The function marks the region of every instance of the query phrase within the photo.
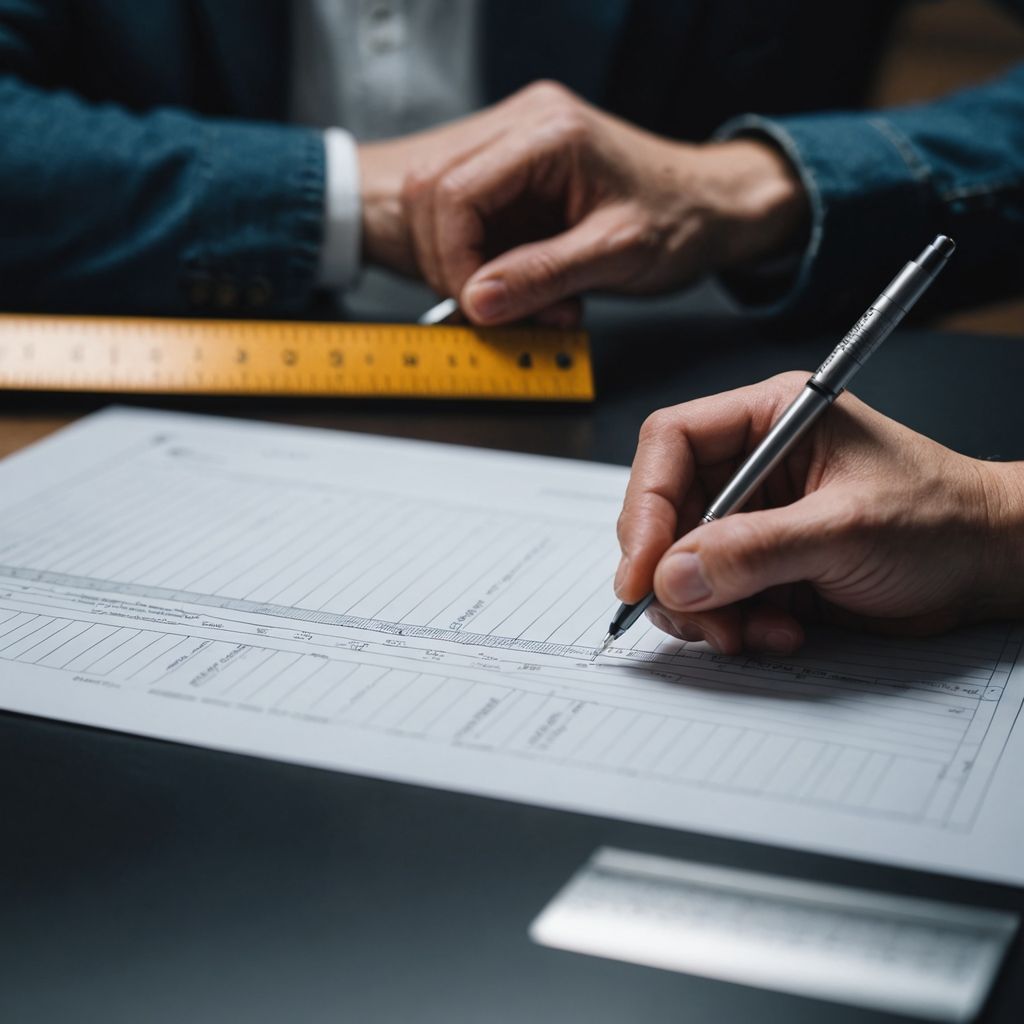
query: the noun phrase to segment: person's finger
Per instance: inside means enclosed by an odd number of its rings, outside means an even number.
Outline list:
[[[692,612],[720,608],[779,585],[801,581],[820,582],[828,578],[840,562],[844,544],[850,539],[860,509],[858,498],[834,488],[815,492],[789,506],[753,512],[740,513],[699,527],[674,544],[659,561],[654,576],[654,589],[660,603],[668,609]]]
[[[717,652],[725,654],[737,654],[743,649],[743,611],[738,605],[709,611],[684,614],[673,611],[656,603],[650,607],[654,610],[654,616],[649,616],[652,622],[664,631],[684,640],[704,640]]]
[[[433,179],[424,174],[407,176],[402,191],[403,213],[408,226],[415,260],[423,279],[437,295],[448,297],[436,249],[436,234],[434,226],[434,205],[432,201]]]
[[[770,603],[751,604],[744,612],[742,627],[742,645],[745,650],[771,654],[792,654],[803,645],[805,638],[804,628],[797,619],[786,610]]]
[[[650,590],[657,563],[676,538],[680,506],[694,479],[695,463],[690,439],[685,431],[662,425],[665,413],[655,413],[644,425],[617,525],[617,534],[622,557],[612,586],[619,599],[627,603],[636,603]]]
[[[706,496],[695,477],[698,465],[716,465],[741,454],[767,430],[781,408],[803,380],[800,374],[785,374],[764,383],[655,412],[643,424],[617,528],[622,557],[614,586],[620,601],[635,602],[651,589],[657,564],[682,530],[694,526],[702,513]]]
[[[667,615],[655,605],[650,605],[645,613],[646,618],[659,630],[680,640],[696,642],[704,639],[703,634],[700,630],[686,622],[679,622]]]
[[[467,281],[494,251],[493,222],[498,214],[525,198],[534,206],[547,203],[563,208],[568,206],[570,180],[580,137],[585,133],[586,114],[581,110],[546,118],[535,112],[512,123],[509,130],[469,156],[446,167],[438,178],[433,192],[434,220],[437,233],[435,244],[444,282],[454,295],[460,295]],[[503,323],[534,313],[568,295],[564,292],[529,308],[483,319],[479,323]]]
[[[476,270],[461,291],[461,303],[473,321],[482,324],[497,324],[522,318],[565,298],[593,289],[620,287],[647,269],[647,261],[651,257],[638,216],[627,203],[617,203],[597,208],[568,230],[551,238],[525,244],[507,251]]]
[[[438,295],[457,297],[457,291],[451,290],[447,282],[438,248],[438,211],[437,194],[446,176],[463,163],[470,160],[501,137],[504,127],[500,122],[479,126],[473,134],[467,129],[474,123],[467,120],[465,137],[452,141],[444,152],[422,164],[406,175],[401,194],[403,214],[409,229],[415,258],[424,280]]]
[[[656,602],[647,610],[647,616],[655,626],[670,635],[686,641],[705,641],[716,651],[726,654],[736,654],[742,650],[770,654],[792,654],[802,646],[805,640],[804,627],[789,611],[772,603],[763,601],[742,605],[733,605],[709,611],[684,613],[666,609]]]
[[[648,607],[645,613],[650,622],[660,630],[679,639],[690,642],[699,642],[705,639],[705,633],[686,616],[677,614],[670,616],[655,603]]]

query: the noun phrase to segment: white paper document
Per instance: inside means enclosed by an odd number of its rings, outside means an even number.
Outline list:
[[[1001,623],[928,640],[895,640],[822,630],[797,657],[722,657],[638,623],[605,657],[590,662],[615,607],[610,581],[619,556],[613,530],[627,475],[611,466],[164,413],[112,410],[85,421],[0,464],[0,705],[5,709],[233,751],[573,810],[977,877],[1024,883],[1024,727],[1017,724],[1024,694],[1020,627]]]
[[[792,879],[605,848],[598,851],[551,902],[531,926],[531,937],[543,945],[812,997],[946,1022],[970,1022],[980,1011],[1019,923],[1017,914]]]

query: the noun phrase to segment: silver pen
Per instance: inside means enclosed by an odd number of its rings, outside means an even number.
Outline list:
[[[795,446],[819,417],[838,397],[870,356],[882,343],[931,284],[955,249],[955,243],[947,236],[940,235],[914,260],[909,262],[883,291],[840,342],[748,458],[744,462],[704,514],[701,523],[708,523],[739,510],[754,491]],[[608,634],[597,654],[602,653],[633,624],[656,598],[652,591],[634,605],[622,604],[609,626]]]

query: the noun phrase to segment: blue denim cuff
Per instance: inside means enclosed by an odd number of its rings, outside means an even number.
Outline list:
[[[266,313],[299,313],[308,303],[315,284],[323,233],[325,173],[322,133],[316,130],[282,125],[208,120],[200,123],[197,180],[191,192],[194,206],[190,236],[181,254],[183,295],[191,312]]]
[[[721,284],[745,311],[764,317],[782,316],[826,320],[841,317],[866,304],[928,240],[933,218],[929,168],[909,139],[884,116],[842,113],[769,119],[748,114],[729,121],[715,134],[718,139],[762,136],[777,145],[793,164],[807,192],[812,218],[809,240],[798,267],[769,302],[748,300],[742,275],[722,275]]]

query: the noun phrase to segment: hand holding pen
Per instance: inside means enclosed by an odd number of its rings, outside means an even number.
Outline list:
[[[626,627],[638,605],[664,630],[685,640],[707,639],[718,651],[794,651],[804,641],[803,621],[809,615],[896,632],[930,632],[970,619],[1024,608],[1024,473],[1020,467],[967,459],[889,420],[847,394],[827,415],[820,416],[945,261],[926,253],[948,254],[953,245],[941,238],[896,278],[910,284],[886,290],[810,381],[796,373],[654,413],[643,428],[619,524],[622,557],[614,589],[624,604],[612,628]]]

